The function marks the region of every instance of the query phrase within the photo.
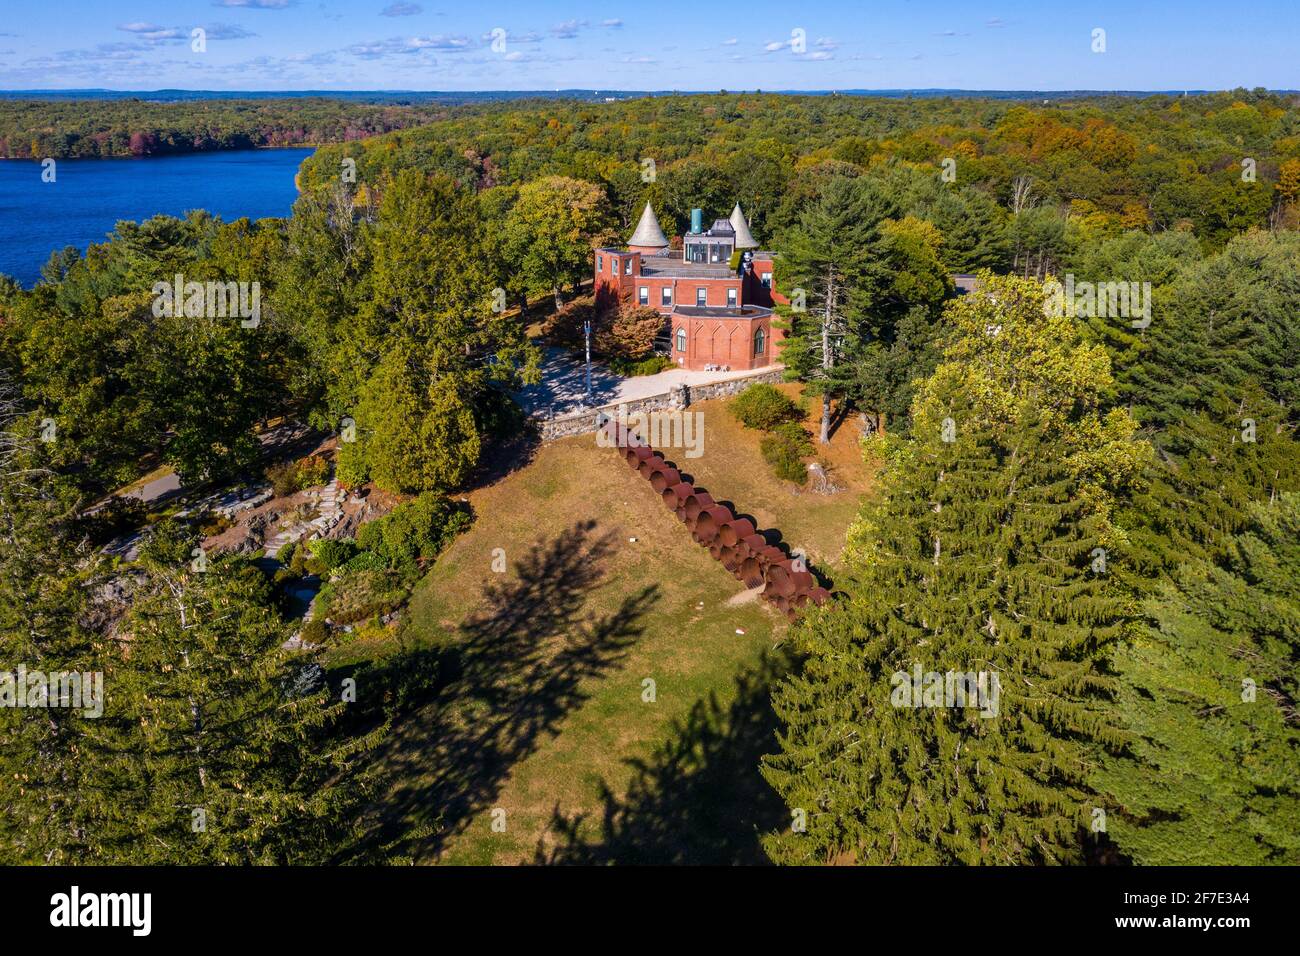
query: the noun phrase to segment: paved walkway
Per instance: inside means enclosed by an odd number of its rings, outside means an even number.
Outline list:
[[[262,457],[269,458],[295,452],[305,454],[306,439],[313,438],[311,430],[301,423],[291,422],[281,424],[258,435]],[[123,494],[122,497],[133,497],[155,507],[182,495],[185,491],[178,476],[173,472],[169,471]],[[111,496],[86,509],[84,514],[92,514],[110,501]]]
[[[548,346],[542,365],[542,381],[538,385],[526,387],[515,395],[527,411],[548,414],[554,417],[578,410],[582,407],[585,389],[584,364],[567,350]],[[592,361],[592,387],[594,404],[598,406],[634,400],[668,392],[680,383],[695,386],[749,376],[759,370],[735,370],[728,372],[689,371],[680,367],[652,375],[622,378],[612,373],[605,365]]]

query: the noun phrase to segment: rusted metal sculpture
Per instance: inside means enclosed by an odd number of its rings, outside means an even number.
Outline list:
[[[676,485],[681,481],[680,474],[677,469],[665,465],[652,473],[650,477],[651,486],[657,493],[661,493],[667,488]]]
[[[687,498],[694,494],[694,488],[690,483],[680,482],[663,490],[661,496],[665,506],[678,513],[679,518],[685,519],[685,510],[684,505]]]
[[[666,507],[685,524],[696,542],[709,549],[710,554],[748,588],[763,587],[762,596],[779,611],[791,617],[808,604],[820,606],[832,597],[828,590],[817,585],[814,576],[785,554],[783,550],[770,544],[749,519],[736,516],[731,509],[718,503],[706,492],[683,480],[680,471],[635,434],[612,419],[602,425],[628,465],[647,481]]]

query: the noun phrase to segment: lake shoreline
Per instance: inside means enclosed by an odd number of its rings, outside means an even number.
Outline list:
[[[126,160],[130,161],[180,158],[192,156],[245,152],[277,151],[291,149],[304,149],[314,151],[324,146],[342,144],[337,142],[324,143],[252,146],[210,149],[123,156],[68,156],[16,157],[0,156],[0,162],[27,162],[40,164],[44,159],[87,161],[103,160],[107,161]],[[342,142],[360,142],[363,140],[347,140]]]
[[[121,221],[144,222],[157,215],[182,218],[191,210],[203,210],[220,220],[287,218],[299,194],[296,177],[303,161],[315,152],[315,147],[263,147],[243,149],[210,150],[144,157],[96,157],[59,159],[52,167],[56,178],[48,183],[42,164],[0,163],[0,274],[8,275],[28,289],[40,281],[42,269],[52,255],[71,246],[84,255],[89,246],[104,242]],[[148,159],[152,162],[100,162],[96,159]]]

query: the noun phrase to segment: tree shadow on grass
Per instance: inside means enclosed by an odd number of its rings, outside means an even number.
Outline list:
[[[385,821],[367,840],[385,858],[437,856],[452,839],[493,806],[511,769],[559,731],[562,720],[589,697],[584,685],[617,664],[644,629],[639,621],[658,598],[658,587],[651,585],[624,599],[615,612],[595,618],[585,608],[588,591],[599,583],[616,537],[612,532],[596,535],[596,522],[579,522],[550,541],[537,543],[515,565],[516,578],[487,588],[483,609],[459,627],[458,641],[446,651],[440,666],[444,683],[436,698],[395,730],[385,764],[386,776],[401,782],[390,791],[381,809]]]
[[[489,441],[476,468],[466,483],[466,489],[476,489],[491,486],[511,475],[521,471],[533,462],[541,446],[537,430],[531,423],[524,422],[517,431],[506,437],[496,437]]]
[[[781,650],[766,653],[761,661],[736,677],[736,697],[727,705],[720,703],[716,694],[697,702],[685,720],[675,723],[670,738],[647,760],[627,760],[633,772],[626,796],[620,799],[603,783],[600,832],[591,834],[594,815],[565,816],[557,806],[550,825],[552,840],[558,837],[559,845],[548,847],[540,841],[533,862],[541,864],[644,864],[751,865],[768,863],[759,841],[762,835],[789,823],[787,807],[759,773],[759,758],[775,749],[776,718],[771,706],[771,689],[792,667],[789,653]]]

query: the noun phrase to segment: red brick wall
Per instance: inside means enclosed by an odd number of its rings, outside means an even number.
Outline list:
[[[598,252],[593,259],[595,286],[598,294],[603,286],[613,295],[639,302],[639,290],[644,286],[648,291],[648,305],[668,315],[671,307],[662,305],[662,290],[666,287],[674,291],[673,305],[692,307],[696,305],[696,288],[705,288],[707,307],[727,306],[726,289],[737,289],[737,303],[771,307],[775,302],[786,303],[785,297],[762,286],[760,277],[773,269],[771,260],[755,261],[753,276],[703,279],[660,277],[642,277],[640,252]],[[706,365],[725,365],[737,370],[759,368],[779,361],[778,343],[784,339],[784,332],[771,326],[770,317],[750,319],[714,319],[675,315],[671,326],[672,358],[681,367],[702,371]],[[688,348],[684,354],[676,350],[676,330],[684,326],[688,334]],[[754,332],[763,329],[766,340],[764,354],[754,356]],[[624,275],[624,261],[632,260],[632,274]]]
[[[613,253],[598,251],[593,256],[593,265],[594,289],[598,290],[601,285],[611,285],[620,290],[626,288],[628,282],[639,276],[641,257],[639,253]],[[624,275],[625,261],[632,259],[632,275]]]
[[[725,365],[735,370],[759,368],[774,363],[771,323],[767,317],[751,319],[718,319],[674,315],[671,332],[673,360],[682,367],[693,370],[704,370],[707,365]],[[761,328],[767,340],[764,354],[754,355],[754,335]],[[683,354],[677,350],[677,331],[680,327],[687,330],[687,351]]]

